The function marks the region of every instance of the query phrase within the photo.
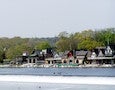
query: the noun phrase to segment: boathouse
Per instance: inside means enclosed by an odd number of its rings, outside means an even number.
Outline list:
[[[87,59],[87,61],[91,64],[115,64],[115,57],[114,50],[112,50],[110,46],[106,46],[108,47],[97,47],[94,51],[93,50],[91,54]]]
[[[80,51],[76,51],[76,56],[75,63],[82,64],[84,64],[85,59],[86,61],[88,51],[82,51],[84,50]]]
[[[62,63],[62,59],[59,54],[56,53],[53,57],[47,58],[45,59],[45,63],[48,64],[58,64]]]

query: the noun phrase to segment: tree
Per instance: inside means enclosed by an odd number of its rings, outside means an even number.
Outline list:
[[[24,44],[13,46],[11,47],[7,50],[6,55],[8,59],[13,59],[17,57],[18,56],[22,55],[23,53],[23,52],[27,51],[27,52],[31,53],[32,49],[31,46],[30,48],[28,44],[26,44],[22,43]]]
[[[78,41],[75,36],[74,34],[70,34],[69,40],[70,50],[74,50],[77,49],[78,45]]]
[[[35,45],[35,49],[41,50],[49,48],[51,48],[50,44],[46,41],[41,41],[43,42],[40,42]]]
[[[98,45],[98,47],[103,45],[102,44],[102,43],[89,39],[86,39],[82,41],[78,44],[78,49],[80,49],[91,50],[97,47]]]
[[[3,63],[4,57],[4,51],[2,50],[0,50],[0,63]]]
[[[58,36],[60,38],[70,37],[69,36],[69,34],[65,31],[61,32],[60,32]]]
[[[115,28],[106,28],[108,29],[103,29],[99,31],[96,31],[95,34],[95,40],[99,42],[102,42],[105,46],[111,44],[115,44]]]
[[[60,38],[56,43],[57,51],[62,51],[63,52],[70,49],[69,39],[67,38]]]
[[[69,50],[73,50],[77,49],[77,45],[78,43],[77,39],[76,39],[74,34],[68,34],[67,32],[63,32],[64,34],[64,36],[61,32],[61,37],[59,33],[60,38],[59,39],[56,43],[57,50],[60,51],[65,52],[63,51]],[[66,34],[68,35],[65,35]]]

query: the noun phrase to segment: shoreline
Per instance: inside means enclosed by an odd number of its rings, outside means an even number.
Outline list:
[[[0,68],[114,68],[115,67],[115,63],[114,65],[108,64],[99,65],[97,64],[91,64],[83,65],[73,66],[66,64],[68,65],[64,65],[60,66],[54,64],[54,65],[43,64],[43,65],[29,64],[25,64],[21,65],[0,65]]]

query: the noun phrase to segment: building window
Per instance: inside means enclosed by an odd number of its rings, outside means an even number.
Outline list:
[[[78,65],[79,62],[77,58],[76,62]]]
[[[33,59],[33,63],[35,63],[35,59]]]
[[[72,60],[69,60],[69,63],[72,64]]]
[[[50,61],[48,61],[48,64],[50,64]]]
[[[67,61],[65,59],[63,63],[67,63]]]
[[[29,63],[31,63],[31,59],[29,59]]]

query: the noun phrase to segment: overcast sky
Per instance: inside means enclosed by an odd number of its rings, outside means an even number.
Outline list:
[[[72,33],[82,31],[88,29],[97,29],[104,28],[115,27],[115,0],[0,0],[0,37],[12,37],[16,36],[27,37],[50,37],[57,36],[60,32],[65,31],[69,32],[67,33]]]

